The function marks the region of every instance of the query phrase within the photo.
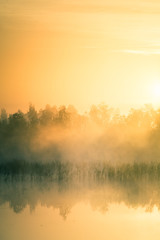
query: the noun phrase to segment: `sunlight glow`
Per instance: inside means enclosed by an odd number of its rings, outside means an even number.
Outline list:
[[[155,82],[157,83],[154,83],[151,90],[152,90],[153,98],[158,101],[160,98],[160,82]]]

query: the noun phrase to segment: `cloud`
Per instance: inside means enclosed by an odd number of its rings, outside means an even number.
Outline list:
[[[29,2],[27,1],[20,1],[16,0],[14,1],[8,0],[10,1],[1,1],[0,4],[0,15],[13,15],[18,14],[22,15],[26,14],[27,17],[28,13],[30,14],[28,15],[41,15],[39,16],[46,14],[46,16],[50,13],[60,12],[89,13],[113,13],[117,14],[121,13],[128,14],[159,14],[160,12],[160,4],[153,0],[151,4],[145,1],[126,1],[122,0],[117,2],[118,1],[113,1],[109,0],[105,1],[101,0],[101,1],[96,0],[94,1],[62,1],[49,1],[51,0],[46,1],[42,0],[40,1],[34,0]]]
[[[156,50],[157,49],[153,50],[143,50],[129,49],[123,49],[119,50],[115,50],[112,52],[121,53],[133,54],[142,55],[159,55],[160,53],[160,49]]]

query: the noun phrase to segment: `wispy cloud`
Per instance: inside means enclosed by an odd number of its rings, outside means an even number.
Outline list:
[[[133,54],[148,55],[160,55],[160,49],[156,50],[143,50],[129,49],[123,49],[119,50],[115,50],[112,52],[116,52],[119,53],[117,52],[122,53]]]
[[[151,2],[132,0],[128,1],[120,0],[117,4],[117,1],[109,0],[82,1],[75,0],[75,1],[53,1],[48,0],[48,1],[43,0],[39,1],[35,0],[31,1],[22,1],[14,0],[16,1],[9,0],[7,1],[0,1],[0,15],[7,15],[11,16],[16,15],[27,14],[29,11],[29,15],[41,15],[49,13],[51,14],[60,12],[87,13],[108,13],[117,14],[121,13],[126,14],[160,14],[160,3],[155,0]]]

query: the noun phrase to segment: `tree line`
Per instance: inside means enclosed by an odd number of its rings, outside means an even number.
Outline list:
[[[103,104],[96,105],[92,105],[89,111],[82,114],[78,113],[78,112],[74,106],[70,105],[68,107],[64,106],[56,107],[58,106],[50,106],[48,103],[45,108],[38,111],[35,108],[33,104],[30,104],[27,113],[24,113],[20,110],[12,114],[8,114],[5,108],[1,109],[0,118],[0,127],[1,131],[7,126],[9,126],[9,130],[16,129],[20,129],[41,126],[55,126],[60,125],[66,127],[79,127],[86,124],[93,122],[98,125],[105,127],[117,126],[122,127],[122,126],[136,128],[154,128],[160,127],[160,109],[155,110],[151,105],[144,105],[144,107],[140,109],[136,109],[132,108],[129,111],[127,115],[121,114],[118,109],[111,108],[107,105]]]
[[[90,161],[111,164],[121,164],[125,162],[130,163],[135,162],[150,162],[152,161],[159,162],[160,158],[160,149],[159,145],[160,135],[160,109],[155,110],[151,105],[146,105],[140,109],[130,109],[127,115],[120,114],[119,110],[111,108],[107,105],[103,104],[92,106],[89,111],[81,115],[74,106],[59,106],[61,107],[46,105],[45,109],[36,110],[34,105],[30,104],[27,112],[25,113],[20,110],[12,114],[8,114],[5,109],[1,109],[0,118],[0,163],[9,162],[13,160],[52,162],[57,161],[75,161],[85,162]]]

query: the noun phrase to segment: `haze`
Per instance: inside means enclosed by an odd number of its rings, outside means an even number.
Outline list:
[[[0,72],[1,76],[0,99],[0,107],[5,108],[10,112],[13,112],[20,108],[26,112],[29,102],[33,102],[37,108],[44,107],[47,103],[59,105],[64,104],[66,105],[71,104],[75,105],[78,110],[85,110],[92,104],[97,104],[104,102],[114,107],[119,107],[123,111],[132,106],[140,106],[146,103],[151,103],[156,107],[160,99],[160,93],[156,94],[156,98],[151,90],[158,81],[159,84],[160,74],[159,66],[160,56],[160,46],[159,42],[160,32],[160,4],[158,0],[149,1],[141,0],[119,1],[115,0],[73,1],[38,0],[28,1],[23,0],[7,1],[1,0],[0,3]]]

